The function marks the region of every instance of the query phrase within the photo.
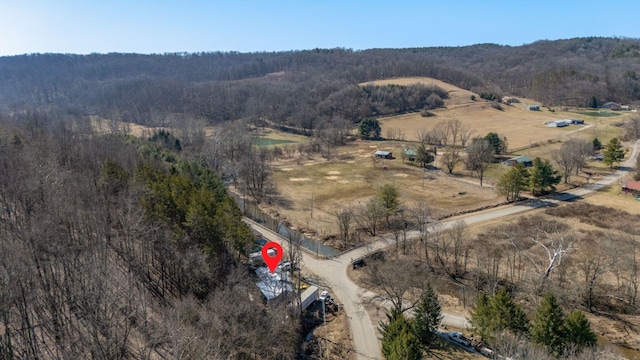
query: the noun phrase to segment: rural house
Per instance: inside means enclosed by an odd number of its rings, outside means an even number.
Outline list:
[[[540,111],[540,106],[538,105],[528,105],[524,108],[527,110],[534,111]]]
[[[572,119],[571,122],[571,124],[584,125],[584,120],[574,119]]]
[[[512,158],[505,161],[504,164],[510,166],[515,166],[519,163],[523,164],[523,166],[528,167],[532,166],[533,165],[533,161],[530,157],[522,155],[517,157]]]
[[[640,181],[636,181],[630,180],[624,183],[622,187],[622,191],[627,194],[631,194],[639,198],[640,194]]]
[[[405,147],[404,152],[405,154],[407,159],[410,161],[414,161],[416,158],[417,154],[416,150],[412,149],[406,149]]]
[[[520,103],[520,100],[516,98],[507,96],[506,96],[502,98],[502,103],[509,105],[508,104],[516,103]]]
[[[604,109],[619,110],[621,109],[621,104],[614,102],[608,102],[602,105],[603,110]]]
[[[557,120],[551,121],[547,123],[547,126],[551,128],[554,127],[565,127],[573,123],[573,121],[571,120],[565,119],[563,120]]]
[[[376,157],[384,159],[393,159],[393,157],[392,153],[388,151],[378,150],[377,149],[374,154]]]

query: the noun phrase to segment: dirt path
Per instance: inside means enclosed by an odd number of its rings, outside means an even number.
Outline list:
[[[385,248],[393,244],[393,240],[389,238],[381,238],[371,244],[351,250],[335,258],[329,259],[319,259],[306,251],[302,252],[302,267],[320,277],[332,288],[337,299],[342,302],[345,311],[348,316],[356,359],[382,359],[376,327],[362,303],[362,296],[367,292],[351,280],[347,274],[347,270],[352,260],[366,255],[376,250]],[[509,206],[476,214],[470,214],[462,217],[469,225],[495,219],[575,199],[599,190],[620,180],[626,171],[634,167],[640,146],[640,140],[634,144],[631,156],[620,166],[623,168],[597,182],[559,194],[552,198],[533,201],[523,205]],[[255,230],[259,232],[268,240],[279,242],[285,249],[288,241],[278,234],[248,219],[244,220]],[[444,317],[443,324],[460,328],[468,328],[468,321],[461,315],[450,313],[443,313]],[[443,229],[451,228],[456,220],[451,220],[443,223]],[[408,233],[410,239],[420,235],[415,231]]]

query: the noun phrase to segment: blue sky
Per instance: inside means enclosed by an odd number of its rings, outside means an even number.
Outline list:
[[[522,1],[410,0],[382,1],[319,0],[313,1],[243,0],[0,0],[0,55],[46,52],[87,54],[92,53],[123,52],[148,53],[218,51],[271,51],[342,47],[355,49],[469,45],[480,43],[520,45],[544,39],[550,40],[589,36],[616,36],[640,38],[640,3],[636,0],[625,1],[557,0]]]

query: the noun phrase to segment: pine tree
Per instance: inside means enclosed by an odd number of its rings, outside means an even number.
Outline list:
[[[593,150],[596,151],[601,150],[603,148],[602,144],[598,138],[594,138],[592,142],[593,146]]]
[[[567,343],[575,345],[579,349],[586,347],[594,346],[597,342],[597,338],[595,334],[592,330],[589,321],[582,312],[575,310],[564,320],[564,329]]]
[[[442,319],[442,314],[441,307],[439,303],[437,295],[429,283],[427,286],[422,295],[421,300],[416,309],[413,325],[413,329],[415,334],[423,349],[428,349],[437,337],[437,329]]]
[[[519,163],[502,176],[499,181],[497,188],[499,193],[506,196],[507,201],[514,201],[518,199],[521,192],[527,189],[529,183],[528,179],[529,177],[529,173],[523,165]]]
[[[533,166],[530,170],[529,185],[534,195],[542,193],[548,189],[555,191],[555,185],[559,183],[562,178],[552,166],[548,160],[543,160],[537,157],[533,162]]]
[[[529,329],[529,321],[526,315],[520,306],[514,302],[508,292],[504,289],[500,289],[496,295],[492,297],[485,294],[481,294],[477,301],[476,305],[471,313],[471,322],[475,331],[485,340],[491,341],[497,333],[508,330],[517,335],[522,335],[527,333]]]
[[[517,335],[521,335],[527,333],[529,328],[529,321],[526,315],[520,306],[514,302],[509,293],[503,288],[492,298],[492,304],[495,321],[495,331],[510,330]]]
[[[470,314],[471,315],[470,319],[473,329],[484,341],[492,338],[494,327],[494,316],[490,297],[485,293],[481,293],[477,300],[475,305]]]
[[[398,336],[394,338],[390,345],[390,349],[388,354],[384,354],[387,360],[418,360],[423,358],[422,352],[419,341],[413,333],[408,328],[404,328]]]
[[[550,351],[556,355],[560,355],[566,338],[564,330],[564,316],[555,296],[550,293],[547,294],[538,308],[531,332],[531,340],[539,344],[546,346]]]
[[[611,167],[613,166],[613,163],[619,162],[624,159],[624,151],[620,142],[618,138],[613,138],[608,144],[604,154],[603,162]]]
[[[383,355],[388,359],[396,345],[393,344],[399,336],[404,332],[411,328],[410,322],[405,317],[401,310],[395,308],[386,314],[387,319],[386,323],[381,321],[379,329],[382,336],[381,342]]]

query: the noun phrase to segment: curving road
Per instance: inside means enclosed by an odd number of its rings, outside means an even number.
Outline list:
[[[352,260],[366,255],[376,250],[381,249],[393,244],[393,240],[389,238],[382,238],[368,245],[351,250],[337,257],[328,259],[319,259],[303,249],[302,256],[302,266],[307,270],[315,274],[331,288],[337,298],[341,300],[348,318],[355,352],[358,360],[365,359],[382,359],[376,327],[372,322],[362,303],[362,297],[367,291],[361,288],[348,277],[347,270]],[[456,220],[464,219],[468,225],[497,219],[531,210],[578,199],[588,194],[599,190],[620,180],[625,171],[634,167],[640,146],[640,140],[634,144],[630,157],[621,165],[622,169],[592,184],[561,193],[552,198],[533,201],[523,205],[511,205],[484,212],[459,217],[455,220],[450,220],[443,223],[445,229],[451,227]],[[244,219],[246,223],[270,241],[276,241],[286,248],[287,240],[280,235],[248,219]],[[462,316],[445,313],[443,323],[463,328],[469,323]],[[418,237],[418,232],[409,232],[409,237]]]

